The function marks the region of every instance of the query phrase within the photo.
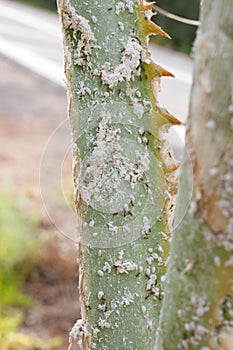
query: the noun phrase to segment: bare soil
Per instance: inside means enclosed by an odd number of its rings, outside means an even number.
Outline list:
[[[30,294],[34,301],[33,306],[26,311],[24,321],[21,330],[28,334],[33,334],[41,337],[52,336],[61,336],[64,340],[64,344],[56,350],[67,349],[68,335],[71,328],[75,321],[79,316],[79,307],[77,287],[77,280],[76,251],[74,242],[61,234],[48,217],[44,209],[40,193],[39,176],[40,164],[45,146],[50,136],[59,124],[66,119],[66,94],[65,90],[38,76],[4,57],[0,55],[0,144],[0,162],[1,166],[0,177],[1,188],[9,187],[14,195],[26,195],[29,200],[29,211],[36,211],[39,217],[40,230],[47,233],[50,238],[49,242],[40,249],[39,260],[33,273],[25,286],[26,292]],[[59,220],[66,222],[66,209],[58,205],[53,207],[54,215],[59,216]],[[71,178],[71,161],[69,155],[63,165],[63,175]],[[53,155],[56,160],[56,148]],[[48,176],[48,181],[52,180]]]

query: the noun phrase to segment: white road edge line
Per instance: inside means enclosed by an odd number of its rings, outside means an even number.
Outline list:
[[[62,67],[58,64],[37,54],[36,54],[29,50],[24,48],[20,45],[16,44],[4,39],[0,35],[0,53],[10,58],[20,64],[51,81],[56,84],[63,87],[65,86],[65,76],[62,71]]]
[[[57,17],[57,25],[49,23],[45,20],[41,20],[40,18],[25,12],[18,9],[13,8],[10,6],[0,3],[0,10],[1,16],[14,21],[38,30],[61,40],[61,30],[59,30],[59,21]],[[54,18],[56,18],[55,16],[54,14]]]

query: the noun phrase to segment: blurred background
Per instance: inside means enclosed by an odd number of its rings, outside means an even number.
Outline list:
[[[61,37],[55,0],[24,0],[20,1],[0,0],[0,183],[0,350],[59,350],[67,348],[69,332],[80,313],[77,288],[78,276],[76,261],[76,222],[73,204],[73,187],[71,174],[71,139],[66,111],[66,95],[63,72]],[[157,38],[152,40],[151,48],[154,59],[176,75],[176,79],[164,79],[161,85],[160,103],[185,123],[188,111],[188,105],[192,76],[192,60],[190,54],[197,27],[179,23],[158,14],[155,18],[156,22],[173,37],[172,41]],[[199,0],[158,0],[157,5],[168,11],[184,17],[198,19]],[[184,143],[184,127],[172,131],[170,137],[175,149],[176,157],[180,157]]]

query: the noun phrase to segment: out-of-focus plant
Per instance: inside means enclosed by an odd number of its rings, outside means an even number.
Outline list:
[[[172,33],[173,40],[168,41],[158,37],[157,44],[165,45],[185,53],[190,53],[196,33],[196,27],[175,21],[162,15],[158,13],[156,17],[156,23],[166,30],[168,33]],[[156,0],[156,5],[169,12],[186,18],[193,19],[198,19],[199,10],[200,4],[200,0],[178,0],[174,1],[168,0]]]
[[[17,1],[25,4],[28,5],[32,6],[37,7],[51,11],[56,11],[56,0],[17,0]]]
[[[34,213],[29,214],[24,212],[24,203],[26,209],[26,202],[21,198],[11,195],[9,191],[3,189],[0,193],[0,277],[0,297],[2,305],[10,305],[27,306],[31,303],[27,296],[20,292],[19,287],[31,269],[33,264],[37,257],[37,249],[41,241],[41,239],[35,233],[37,229],[38,219]]]
[[[0,193],[0,304],[0,350],[32,350],[36,349],[41,350],[49,350],[57,346],[61,341],[57,338],[45,341],[35,337],[28,336],[17,331],[23,319],[23,309],[32,305],[32,299],[20,290],[25,280],[31,272],[38,258],[38,249],[44,240],[44,236],[38,235],[38,219],[34,212],[30,213],[28,209],[28,202],[26,198],[13,196],[8,190],[1,190]]]
[[[12,332],[7,335],[4,340],[0,342],[1,350],[51,350],[61,345],[61,339],[57,337],[56,338],[42,339],[36,336],[30,336],[20,333],[16,332]]]

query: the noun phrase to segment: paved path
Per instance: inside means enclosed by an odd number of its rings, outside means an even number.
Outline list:
[[[64,79],[62,57],[62,42],[60,29],[58,15],[41,10],[29,7],[15,2],[4,0],[0,0],[0,53],[14,60],[55,83],[64,86]],[[167,108],[170,112],[183,121],[187,119],[188,105],[192,76],[192,62],[189,57],[168,49],[159,47],[152,45],[151,48],[154,60],[175,74],[176,79],[166,78],[162,79],[160,99],[160,103]],[[178,133],[183,140],[184,129],[179,128]]]

